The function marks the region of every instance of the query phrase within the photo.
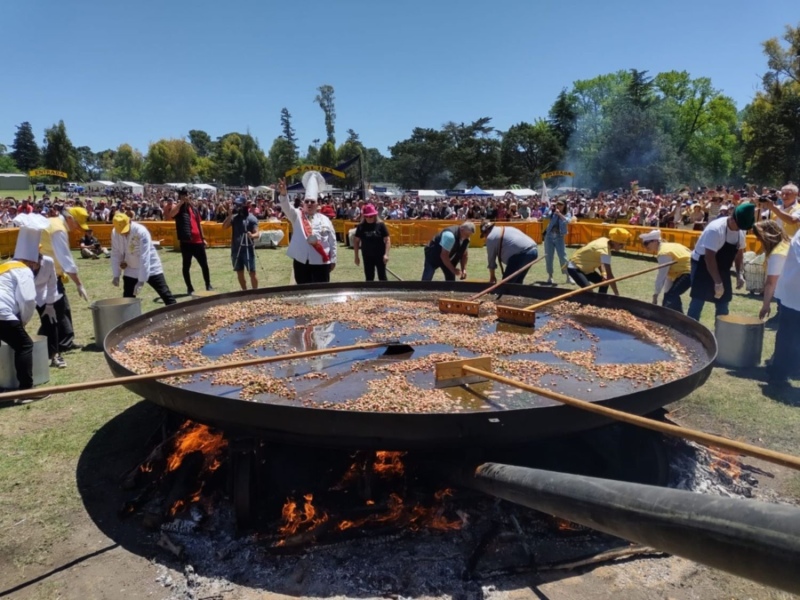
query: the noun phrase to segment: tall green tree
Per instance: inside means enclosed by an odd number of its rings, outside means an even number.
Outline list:
[[[285,173],[296,165],[296,158],[294,150],[290,142],[281,136],[275,138],[268,154],[269,161],[278,177],[283,177]]]
[[[713,88],[710,78],[692,78],[687,71],[670,71],[657,74],[653,80],[658,100],[663,130],[669,137],[676,154],[678,177],[679,181],[695,185],[729,181],[733,173],[737,146],[738,118],[734,101]]]
[[[42,151],[44,167],[65,172],[71,178],[76,176],[77,172],[77,157],[76,150],[69,137],[63,120],[60,120],[58,123],[45,130],[43,152]]]
[[[143,174],[145,162],[144,158],[140,152],[132,147],[128,144],[121,144],[117,149],[114,156],[114,164],[112,172],[114,180],[133,181],[137,182],[141,180]],[[184,146],[176,147],[172,148],[172,160],[179,156],[179,152],[185,151]],[[176,163],[171,164],[171,168],[176,175],[180,173],[185,167]],[[188,177],[183,178],[177,178],[181,181],[186,181]],[[185,170],[182,172],[189,172]]]
[[[562,89],[554,103],[549,110],[548,121],[556,134],[564,151],[568,150],[570,139],[576,128],[578,114],[577,103],[577,99],[574,93],[570,93],[566,89]]]
[[[15,173],[20,172],[12,156],[7,153],[7,148],[4,144],[0,144],[0,173]]]
[[[296,159],[298,154],[298,147],[296,133],[291,123],[291,115],[285,106],[281,111],[281,115],[280,119],[281,123],[282,136],[291,146],[294,158]]]
[[[258,186],[272,181],[274,177],[268,158],[260,147],[257,140],[248,133],[239,133],[233,132],[218,138],[214,160],[217,166],[217,180],[222,183],[234,186],[242,186],[247,185]]]
[[[364,162],[366,150],[361,142],[358,134],[352,129],[347,129],[348,139],[336,150],[336,159],[335,164],[340,164],[357,156]],[[362,169],[366,176],[366,165],[360,165],[358,161],[345,170],[346,176],[344,181],[338,182],[344,187],[348,189],[353,189],[360,185],[360,178]]]
[[[796,27],[787,26],[782,39],[773,38],[764,42],[763,49],[766,56],[768,69],[762,79],[762,90],[757,93],[755,99],[744,111],[742,134],[746,159],[745,166],[749,180],[765,184],[780,185],[788,181],[800,181],[800,24]]]
[[[337,162],[336,148],[333,142],[327,140],[320,148],[318,158],[319,165],[329,167],[334,167]]]
[[[510,127],[503,137],[501,148],[502,163],[504,172],[508,175],[512,183],[522,182],[530,186],[536,186],[542,173],[555,169],[563,158],[563,149],[558,136],[552,127],[544,120],[538,120],[532,124],[523,122]]]
[[[315,102],[318,103],[324,114],[327,140],[335,146],[335,122],[336,116],[335,107],[334,88],[330,85],[326,84],[319,87],[317,96],[315,98]]]
[[[144,165],[144,176],[147,182],[161,184],[171,182],[191,182],[194,175],[194,164],[197,157],[195,150],[190,143],[182,139],[163,139],[150,145]],[[115,155],[115,165],[120,163]]]
[[[27,172],[39,166],[41,158],[39,149],[36,143],[32,128],[30,122],[22,122],[17,128],[12,145],[13,150],[11,154],[18,169],[23,172]]]
[[[109,180],[113,179],[114,158],[115,158],[116,151],[112,149],[107,149],[97,153],[96,155],[98,164],[99,174],[95,177],[98,179]]]
[[[188,132],[189,141],[198,157],[207,157],[211,155],[214,148],[214,144],[209,134],[202,130],[197,130],[193,129]]]
[[[449,143],[445,155],[445,162],[449,177],[449,186],[454,186],[463,181],[469,185],[488,186],[502,183],[500,179],[500,142],[491,124],[491,117],[483,117],[468,124],[449,122],[444,124],[442,131],[446,136]]]
[[[100,172],[98,157],[88,146],[81,146],[76,148],[77,166],[77,178],[81,180],[88,181],[94,180],[99,176]]]
[[[392,179],[396,180],[401,186],[411,189],[425,189],[443,187],[447,185],[448,179],[446,171],[445,153],[449,147],[449,140],[447,135],[443,132],[428,128],[415,128],[410,137],[391,146],[390,174]]]
[[[362,158],[365,162],[364,169],[365,179],[370,182],[386,182],[390,179],[389,168],[390,159],[382,154],[376,147],[366,148]]]

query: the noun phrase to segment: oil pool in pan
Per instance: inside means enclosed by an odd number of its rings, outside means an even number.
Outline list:
[[[364,350],[249,368],[280,380],[294,394],[259,392],[246,398],[253,402],[341,408],[390,380],[397,385],[397,371],[418,364],[418,369],[401,374],[410,387],[407,399],[388,404],[387,411],[415,412],[416,396],[444,394],[451,400],[445,412],[484,411],[550,406],[555,402],[516,389],[490,382],[434,391],[433,361],[488,354],[476,340],[490,340],[494,334],[514,335],[516,353],[495,355],[494,370],[586,399],[602,400],[664,382],[661,378],[642,379],[635,366],[655,364],[674,365],[674,379],[694,370],[691,347],[697,343],[670,329],[669,344],[658,344],[641,333],[661,327],[629,314],[564,303],[537,315],[536,330],[499,323],[491,319],[492,305],[487,302],[483,318],[439,314],[431,296],[417,295],[400,299],[360,298],[349,301],[340,295],[333,298],[315,298],[313,304],[302,298],[286,299],[266,307],[253,304],[256,313],[246,310],[235,321],[236,303],[211,308],[183,323],[167,322],[149,332],[164,345],[177,348],[189,342],[203,360],[223,361],[352,344],[377,339],[393,339],[415,346],[411,358],[381,358],[382,350]],[[209,374],[176,383],[186,389],[238,399],[244,389],[229,377],[222,378]],[[443,332],[468,326],[475,334],[462,348],[456,339],[450,343],[440,343]],[[419,412],[437,412],[436,405],[419,408]],[[186,366],[197,363],[184,357],[178,362]],[[364,309],[356,314],[350,301]],[[659,372],[671,375],[669,366]],[[118,358],[125,365],[124,351]]]

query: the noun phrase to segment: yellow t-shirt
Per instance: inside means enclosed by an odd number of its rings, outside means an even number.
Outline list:
[[[601,266],[602,256],[609,256],[608,238],[602,237],[593,241],[579,249],[574,253],[570,260],[579,271],[588,274],[598,270]]]
[[[52,233],[62,231],[69,237],[69,232],[65,223],[61,217],[53,217],[48,218],[49,224],[48,228],[42,232],[40,241],[41,249],[41,253],[54,259],[57,275],[61,276],[64,272],[53,249],[51,238]]]
[[[658,256],[667,256],[673,261],[677,262],[669,268],[667,275],[668,280],[674,281],[680,276],[691,272],[691,251],[683,245],[677,243],[661,242],[659,246]]]
[[[776,221],[784,231],[790,240],[800,228],[800,225],[796,225],[791,223],[787,223],[779,219],[773,212],[772,219]],[[788,210],[784,209],[790,216],[800,216],[800,200],[798,198]]]

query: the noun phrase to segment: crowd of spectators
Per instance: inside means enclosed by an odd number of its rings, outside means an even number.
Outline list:
[[[566,199],[570,218],[652,227],[702,230],[712,219],[730,214],[740,202],[770,191],[736,190],[719,186],[715,188],[686,189],[668,194],[657,194],[649,190],[621,190],[593,195],[583,192],[570,192],[559,196],[518,198],[509,192],[502,198],[465,196],[429,198],[407,195],[396,197],[375,195],[364,200],[355,195],[330,195],[321,197],[320,212],[332,219],[360,220],[363,207],[368,202],[374,204],[381,220],[417,219],[510,221],[537,220],[546,219],[556,197]],[[21,212],[36,212],[47,215],[68,206],[83,206],[89,214],[90,222],[111,223],[115,214],[121,211],[137,222],[163,220],[165,204],[177,197],[177,190],[159,186],[147,186],[143,195],[120,192],[103,196],[75,195],[31,197],[19,202],[7,197],[0,207],[0,227],[8,227],[15,215]],[[285,218],[276,198],[263,193],[240,189],[194,196],[194,204],[203,221],[224,222],[232,205],[237,198],[244,197],[251,201],[251,212],[258,220],[280,220]],[[294,199],[299,204],[301,194]]]

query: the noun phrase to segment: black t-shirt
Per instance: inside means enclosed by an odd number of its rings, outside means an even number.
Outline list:
[[[356,228],[355,236],[360,240],[363,255],[377,258],[382,257],[385,253],[385,238],[390,236],[386,225],[382,222],[369,223],[365,221],[360,223]]]

